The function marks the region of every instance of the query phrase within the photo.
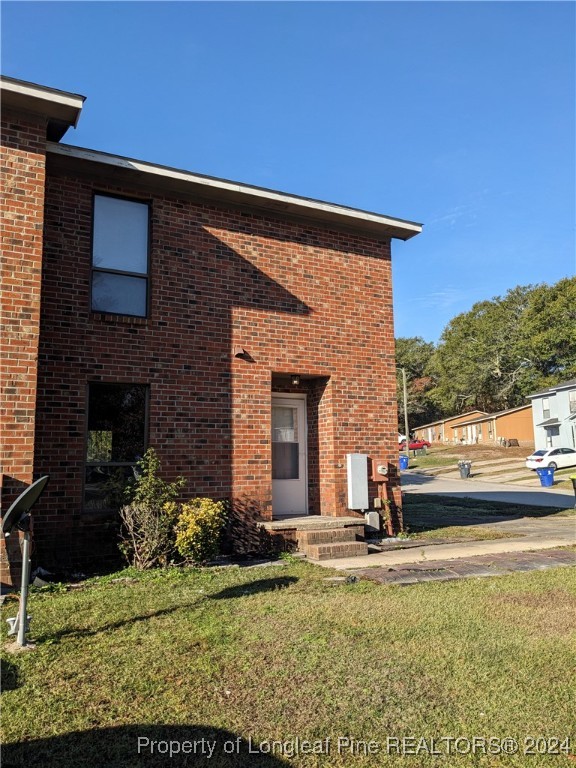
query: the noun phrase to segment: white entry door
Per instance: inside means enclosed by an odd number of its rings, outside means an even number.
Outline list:
[[[274,516],[303,515],[308,514],[307,461],[307,442],[306,403],[305,396],[284,396],[272,397],[272,504]]]

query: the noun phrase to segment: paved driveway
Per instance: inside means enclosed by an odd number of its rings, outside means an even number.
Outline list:
[[[377,567],[384,568],[409,563],[466,559],[485,556],[547,550],[576,545],[576,516],[504,517],[491,515],[481,517],[476,525],[499,529],[508,534],[509,538],[437,544],[424,542],[417,546],[389,551],[372,552],[365,556],[319,561],[319,565],[340,570],[353,570]],[[545,507],[574,508],[574,495],[570,492],[540,488],[520,488],[502,484],[424,476],[409,470],[401,474],[403,492],[431,494]],[[459,521],[451,519],[450,524],[455,526]],[[468,518],[463,524],[471,524]]]
[[[573,508],[575,504],[575,498],[573,492],[559,489],[551,489],[540,487],[521,486],[517,484],[513,486],[504,483],[446,478],[440,475],[432,476],[421,474],[416,471],[406,470],[401,473],[402,490],[412,493],[419,493],[443,495],[482,500],[504,502],[537,506],[564,508]]]

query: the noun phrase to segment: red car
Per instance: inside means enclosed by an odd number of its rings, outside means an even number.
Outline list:
[[[409,450],[416,450],[424,448],[428,448],[431,447],[431,443],[425,440],[417,440],[413,439],[415,440],[410,440],[409,445]],[[404,442],[399,445],[399,450],[406,450],[406,443]]]

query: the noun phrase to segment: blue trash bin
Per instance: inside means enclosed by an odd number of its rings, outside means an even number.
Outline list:
[[[537,473],[540,479],[541,487],[552,487],[554,483],[554,468],[548,467],[546,468],[540,468],[536,470]]]
[[[404,470],[408,469],[409,463],[409,457],[406,455],[400,455],[399,458],[399,466],[400,470]]]

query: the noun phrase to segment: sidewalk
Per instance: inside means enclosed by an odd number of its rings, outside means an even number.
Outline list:
[[[576,515],[569,517],[527,517],[508,519],[482,518],[478,525],[499,529],[513,536],[509,538],[438,544],[423,542],[417,547],[412,543],[405,549],[372,552],[363,556],[319,561],[319,565],[338,570],[362,570],[374,568],[387,568],[412,563],[427,564],[442,561],[466,560],[479,557],[493,557],[508,554],[553,550],[561,547],[576,546]],[[574,507],[574,497],[572,493],[547,489],[513,488],[501,484],[423,476],[409,470],[402,473],[402,492],[441,495],[546,507],[570,509]]]
[[[534,506],[541,506],[563,508],[575,508],[574,492],[561,489],[525,486],[516,483],[512,486],[504,483],[484,481],[477,481],[472,478],[467,480],[420,474],[417,470],[406,470],[401,473],[402,492],[445,495],[463,498],[470,498],[491,501],[497,501]]]
[[[448,544],[421,543],[423,545],[383,552],[373,552],[362,556],[318,561],[318,565],[339,570],[362,569],[377,567],[388,567],[410,563],[428,563],[441,560],[454,560],[480,556],[491,556],[507,553],[515,553],[544,550],[576,545],[576,518],[567,518],[555,520],[553,525],[547,525],[548,521],[544,519],[522,518],[521,519],[489,523],[492,528],[504,527],[518,534],[518,538],[509,538],[463,542]]]

